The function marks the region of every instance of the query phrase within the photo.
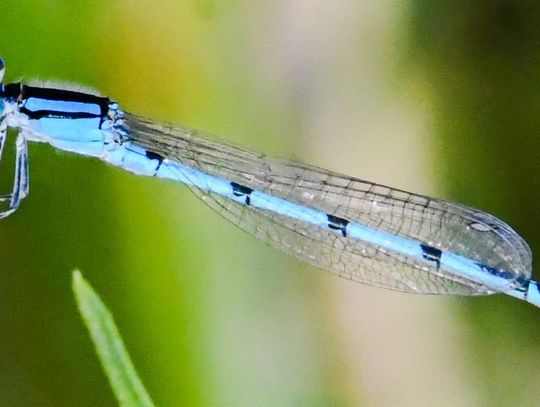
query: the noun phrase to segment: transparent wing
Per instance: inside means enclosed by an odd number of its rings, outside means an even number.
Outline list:
[[[527,244],[505,223],[481,211],[345,176],[322,169],[281,160],[272,159],[213,140],[204,135],[182,127],[165,126],[127,115],[127,120],[133,142],[151,151],[200,171],[229,180],[259,191],[322,211],[341,218],[429,245],[504,271],[510,276],[507,286],[500,290],[511,289],[530,277],[531,255]],[[263,210],[242,205],[201,188],[190,187],[211,207],[243,229],[275,247],[318,267],[328,270],[342,277],[368,284],[407,292],[470,295],[490,294],[493,290],[479,284],[438,273],[436,268],[418,264],[405,257],[306,223]]]

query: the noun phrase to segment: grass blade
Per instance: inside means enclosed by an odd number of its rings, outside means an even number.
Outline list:
[[[121,406],[154,406],[152,401],[138,376],[132,363],[110,312],[88,282],[84,279],[79,271],[74,271],[72,284],[79,310],[88,329],[95,346],[97,353],[114,392]]]

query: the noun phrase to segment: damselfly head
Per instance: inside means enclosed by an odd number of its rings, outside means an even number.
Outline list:
[[[5,124],[3,119],[4,113],[4,90],[3,81],[5,70],[5,65],[4,61],[0,56],[0,134],[1,136],[2,129],[5,128]]]
[[[0,57],[0,83],[4,82],[3,81],[4,76],[5,72],[5,64],[3,58]]]

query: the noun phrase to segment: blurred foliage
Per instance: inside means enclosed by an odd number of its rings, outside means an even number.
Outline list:
[[[508,222],[527,240],[536,259],[540,249],[540,218],[537,203],[540,199],[540,145],[538,141],[540,120],[540,2],[498,0],[473,2],[457,1],[412,1],[409,18],[410,44],[409,64],[420,76],[431,100],[437,148],[436,164],[443,190],[453,199],[487,211]],[[470,357],[475,372],[476,387],[484,405],[538,405],[540,374],[537,367],[540,360],[540,313],[533,307],[501,295],[496,301],[486,298],[460,301],[460,309],[471,342]]]
[[[72,286],[80,313],[93,341],[97,354],[117,399],[120,405],[126,407],[153,407],[153,403],[136,372],[111,313],[88,282],[84,279],[79,271],[74,271]]]

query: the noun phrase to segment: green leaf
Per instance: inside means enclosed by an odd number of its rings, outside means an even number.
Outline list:
[[[89,283],[84,279],[79,271],[74,271],[72,284],[79,310],[89,331],[102,365],[114,392],[121,406],[154,406],[152,401],[137,374],[128,354],[111,314]]]

